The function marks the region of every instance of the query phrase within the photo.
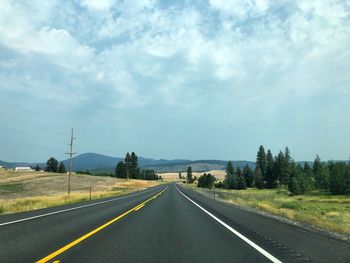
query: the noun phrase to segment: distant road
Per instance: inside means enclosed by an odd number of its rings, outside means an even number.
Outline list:
[[[97,201],[16,214],[0,216],[0,262],[163,262],[331,262],[350,262],[350,248],[349,243],[316,234],[300,228],[233,207],[202,196],[197,193],[173,184],[154,187],[138,193],[116,198],[107,198],[102,201]]]

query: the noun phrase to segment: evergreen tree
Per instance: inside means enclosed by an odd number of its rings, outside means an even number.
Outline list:
[[[234,189],[236,186],[237,179],[235,174],[235,170],[233,165],[231,161],[230,161],[227,163],[226,174],[223,184],[223,187],[227,189]]]
[[[282,151],[281,150],[275,158],[274,165],[274,175],[277,179],[278,180],[280,185],[282,185],[284,173],[284,155]]]
[[[198,178],[198,182],[197,186],[203,188],[209,188],[209,189],[213,188],[214,184],[216,180],[216,179],[213,175],[204,173],[203,175]]]
[[[303,168],[303,172],[307,174],[312,178],[313,176],[312,168],[310,166],[307,162],[305,162]]]
[[[247,165],[243,168],[243,175],[245,179],[246,183],[247,188],[248,187],[252,187],[254,180],[254,174],[252,169]]]
[[[226,169],[226,176],[231,175],[233,175],[235,171],[234,167],[231,161],[228,161]]]
[[[323,163],[322,163],[320,158],[317,154],[315,161],[314,159],[313,168],[313,173],[316,187],[322,190],[327,191],[328,191],[329,187],[329,179],[330,175],[329,172],[329,168]]]
[[[335,163],[331,162],[329,165],[330,176],[329,181],[329,190],[331,194],[345,194],[350,193],[350,180],[349,165],[343,162],[339,162]]]
[[[121,162],[118,162],[115,168],[115,176],[118,178],[125,178],[127,177],[126,170],[126,165],[122,162],[124,161],[119,161]]]
[[[53,157],[52,157],[47,161],[47,165],[45,170],[48,172],[57,172],[58,168],[58,161]]]
[[[138,166],[138,158],[136,154],[134,153],[136,152],[132,152],[130,157],[131,165],[130,170],[130,174],[131,178],[138,179],[140,178],[140,170]]]
[[[36,170],[34,171],[41,171],[41,167],[37,164],[34,169]]]
[[[245,189],[247,188],[246,183],[245,177],[240,173],[237,172],[237,182],[236,189],[239,190]]]
[[[242,172],[240,168],[238,167],[237,166],[236,174],[238,177],[242,175]]]
[[[140,175],[141,178],[145,180],[158,180],[159,178],[157,174],[156,174],[154,170],[153,170],[145,169],[147,170],[142,170],[141,174]]]
[[[66,173],[66,169],[64,163],[62,162],[60,162],[60,164],[58,168],[58,173]]]
[[[289,180],[291,172],[291,166],[292,160],[288,146],[287,148],[286,146],[285,150],[283,166],[282,183],[287,187]]]
[[[276,188],[277,186],[277,180],[276,176],[274,172],[274,160],[272,154],[270,150],[268,150],[266,160],[266,175],[265,180],[266,188]]]
[[[236,174],[232,174],[234,175],[230,175],[227,182],[227,189],[236,189],[237,187],[238,182],[238,178]]]
[[[261,144],[257,153],[256,166],[257,167],[259,167],[261,171],[263,179],[265,179],[266,173],[266,155],[264,147]]]
[[[311,177],[307,174],[304,172],[303,168],[299,165],[295,165],[295,163],[291,161],[290,170],[290,179],[288,183],[288,190],[293,194],[298,195],[306,193],[310,191],[311,189]]]
[[[124,158],[126,173],[127,178],[126,176],[126,178],[130,179],[131,177],[131,170],[132,166],[131,168],[132,163],[131,161],[131,157],[129,153],[130,152],[127,152],[126,157]]]
[[[254,176],[255,186],[259,189],[263,189],[264,184],[263,181],[262,173],[260,167],[256,167],[255,172],[255,178]]]
[[[193,181],[192,174],[192,169],[190,165],[187,170],[187,183],[190,183],[190,185]]]

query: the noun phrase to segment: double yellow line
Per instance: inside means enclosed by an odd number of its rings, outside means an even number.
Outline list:
[[[90,237],[115,222],[132,212],[141,209],[147,203],[153,199],[155,199],[165,191],[168,187],[162,190],[162,191],[155,195],[138,205],[120,215],[97,228],[84,235],[70,243],[52,253],[45,257],[35,262],[38,263],[45,263],[59,255],[86,239]]]

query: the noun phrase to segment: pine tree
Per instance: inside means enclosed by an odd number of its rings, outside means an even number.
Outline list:
[[[254,180],[254,174],[252,169],[247,165],[243,168],[243,175],[245,179],[247,187],[252,187]]]
[[[140,170],[138,166],[138,158],[136,154],[134,153],[136,152],[132,152],[130,158],[131,163],[130,166],[130,174],[131,178],[137,179],[140,178]]]
[[[118,178],[125,178],[127,177],[126,170],[126,165],[122,162],[124,161],[119,161],[121,162],[118,162],[115,168],[115,176]]]
[[[227,164],[226,171],[226,176],[231,175],[233,175],[235,171],[234,167],[231,161],[230,160]]]
[[[187,170],[187,183],[190,183],[190,185],[193,181],[192,174],[192,169],[190,165]]]
[[[199,187],[212,189],[211,188],[213,187],[216,180],[216,179],[213,175],[204,173],[203,175],[198,178],[198,182],[197,186]]]
[[[339,162],[335,163],[331,162],[329,165],[330,176],[329,181],[329,190],[331,194],[345,194],[350,193],[350,175],[347,164],[343,162]]]
[[[286,146],[285,150],[283,166],[283,170],[282,183],[287,187],[289,180],[291,172],[291,166],[292,160],[288,146],[287,148]]]
[[[57,172],[58,168],[58,161],[53,157],[51,157],[47,162],[47,166],[45,170],[48,172]]]
[[[227,189],[234,189],[236,185],[236,181],[235,170],[233,165],[231,161],[230,161],[227,163],[226,174],[223,184],[223,187]]]
[[[274,172],[274,160],[272,154],[270,150],[268,150],[266,160],[266,175],[265,180],[266,188],[276,188],[277,186],[277,179]]]
[[[61,162],[58,168],[58,173],[66,173],[66,169],[63,162]]]
[[[131,157],[129,153],[130,152],[127,152],[126,157],[124,159],[126,171],[126,175],[129,180],[131,177]]]
[[[329,179],[330,175],[329,172],[329,168],[323,163],[322,163],[320,158],[317,154],[315,161],[314,159],[313,168],[313,173],[316,187],[322,190],[327,191],[329,188]]]
[[[256,167],[255,172],[255,178],[254,176],[255,186],[259,189],[263,189],[263,183],[264,185],[263,181],[262,174],[260,167]]]
[[[236,189],[239,190],[246,189],[247,187],[245,178],[241,173],[237,173],[237,182]]]
[[[259,167],[261,171],[263,179],[265,179],[266,173],[266,155],[264,147],[261,144],[260,146],[257,155],[256,163],[256,167]]]
[[[297,195],[304,194],[310,191],[311,189],[311,177],[308,176],[300,165],[294,165],[296,164],[292,161],[290,165],[290,175],[288,185],[288,190],[293,194]]]
[[[277,179],[278,180],[280,185],[282,185],[283,181],[284,173],[284,155],[282,151],[281,150],[275,158],[274,165],[274,175]]]

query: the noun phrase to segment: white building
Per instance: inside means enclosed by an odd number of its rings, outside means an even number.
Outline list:
[[[34,170],[30,168],[32,167],[15,167],[15,171],[32,171]]]

